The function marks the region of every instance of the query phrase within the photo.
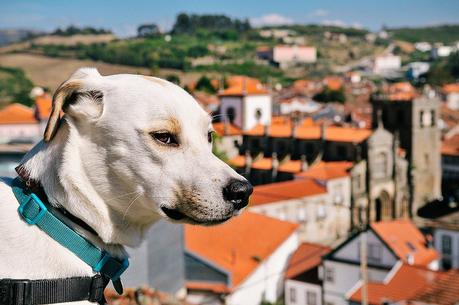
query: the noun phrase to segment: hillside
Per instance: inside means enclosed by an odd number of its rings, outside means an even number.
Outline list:
[[[410,42],[426,41],[431,43],[440,42],[447,44],[450,44],[459,41],[459,25],[457,24],[455,25],[444,25],[424,27],[412,28],[407,27],[403,28],[393,28],[387,30],[391,35],[393,39],[402,40]]]

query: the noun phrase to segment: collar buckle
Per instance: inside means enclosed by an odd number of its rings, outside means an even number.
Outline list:
[[[25,202],[24,200],[20,205],[18,209],[19,214],[21,215],[28,224],[33,225],[37,224],[40,220],[44,217],[48,210],[44,203],[38,198],[38,196],[33,193],[32,192]],[[38,210],[33,218],[30,218],[26,215],[34,214],[34,207]],[[33,204],[33,206],[29,206],[29,202]]]
[[[99,272],[109,277],[113,281],[118,280],[121,275],[129,266],[129,261],[127,257],[121,260],[111,256],[108,252],[104,251],[101,259],[94,268],[94,272]]]
[[[30,280],[2,279],[0,281],[0,303],[6,305],[31,305],[31,289]]]

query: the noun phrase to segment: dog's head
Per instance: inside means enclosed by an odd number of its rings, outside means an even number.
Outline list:
[[[198,224],[215,224],[227,220],[246,206],[253,188],[247,181],[212,153],[213,130],[210,117],[187,92],[174,84],[161,79],[136,75],[121,75],[101,76],[96,69],[85,68],[79,70],[55,92],[53,108],[45,133],[45,141],[51,145],[59,136],[59,125],[67,124],[69,132],[69,140],[76,142],[69,146],[66,153],[76,155],[72,150],[76,150],[82,171],[98,194],[110,209],[122,216],[123,220],[146,226],[162,216],[174,221],[180,221]],[[64,112],[64,119],[59,118]]]

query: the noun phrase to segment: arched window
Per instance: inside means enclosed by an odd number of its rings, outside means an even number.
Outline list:
[[[257,108],[255,112],[255,118],[257,122],[259,122],[262,116],[262,110],[259,108]]]

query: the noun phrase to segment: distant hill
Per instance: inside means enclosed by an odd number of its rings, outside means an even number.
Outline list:
[[[43,34],[40,32],[35,30],[17,29],[0,29],[0,46],[2,46],[21,41],[28,38],[37,36],[38,35]]]
[[[402,40],[410,42],[415,42],[424,41],[433,43],[436,42],[440,42],[448,44],[459,41],[459,24],[454,25],[443,25],[423,27],[413,28],[408,27],[400,28],[396,28],[388,29],[387,32],[391,33],[393,39]]]

